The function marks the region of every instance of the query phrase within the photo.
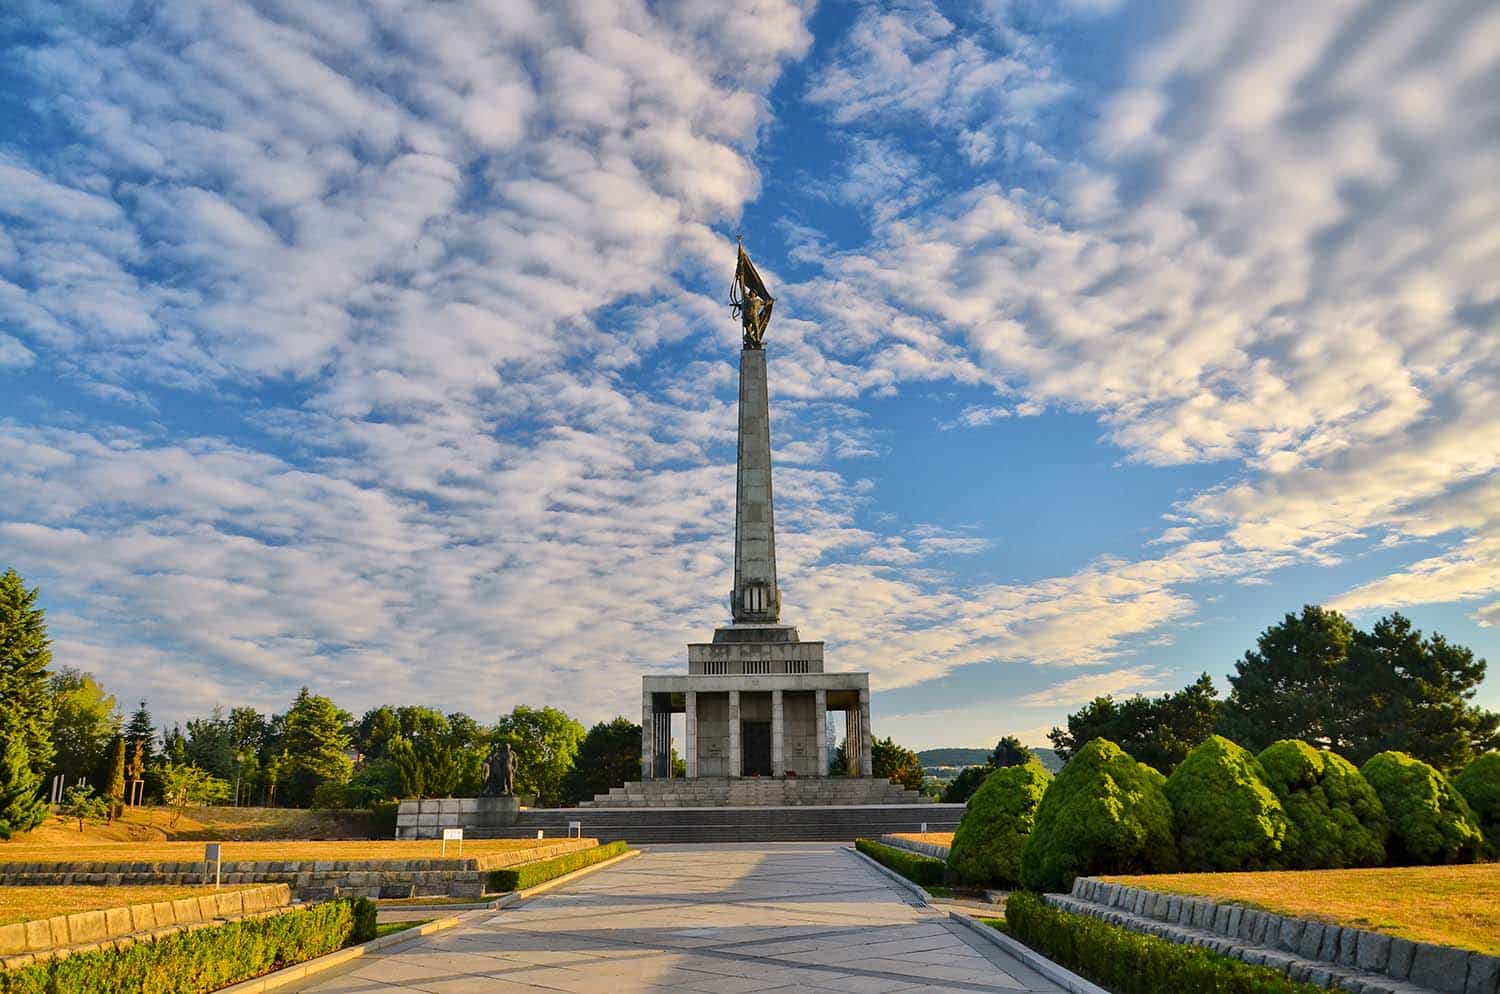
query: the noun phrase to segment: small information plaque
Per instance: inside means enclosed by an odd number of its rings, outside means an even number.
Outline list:
[[[462,856],[463,832],[463,828],[444,828],[442,831],[442,845],[441,854],[446,856],[446,846],[449,841],[456,841],[458,844],[458,854]]]

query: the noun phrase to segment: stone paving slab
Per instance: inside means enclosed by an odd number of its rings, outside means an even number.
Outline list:
[[[1014,959],[949,922],[946,913],[919,904],[836,845],[807,843],[712,847],[661,847],[539,898],[493,914],[471,913],[464,924],[386,954],[371,955],[339,975],[326,974],[297,989],[324,994],[489,994],[543,990],[581,994],[626,994],[675,990],[722,994],[801,991],[876,994],[967,992],[971,994],[1061,994],[1061,989]]]

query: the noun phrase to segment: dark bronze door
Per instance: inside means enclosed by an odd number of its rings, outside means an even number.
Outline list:
[[[771,761],[771,723],[766,721],[743,721],[742,726],[742,773],[746,776],[760,775],[765,776],[772,776]]]

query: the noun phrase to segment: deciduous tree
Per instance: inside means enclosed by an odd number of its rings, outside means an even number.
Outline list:
[[[641,767],[642,728],[623,716],[608,722],[601,722],[590,728],[582,740],[571,770],[566,780],[565,794],[570,802],[575,803],[588,800],[628,781],[639,778]]]
[[[1220,703],[1210,676],[1203,674],[1194,683],[1175,693],[1153,698],[1138,695],[1118,703],[1108,696],[1100,697],[1068,717],[1066,730],[1054,727],[1048,734],[1060,758],[1066,760],[1094,738],[1106,739],[1117,744],[1134,758],[1165,774],[1175,768],[1191,750],[1212,735],[1219,716]]]
[[[919,757],[911,750],[894,742],[889,736],[883,739],[873,740],[871,747],[872,776],[895,781],[912,790],[921,790],[924,774]]]
[[[73,668],[63,668],[51,676],[49,683],[53,712],[51,737],[54,749],[54,770],[66,776],[71,781],[97,776],[105,763],[108,751],[121,729],[122,719],[113,696],[108,695],[92,675]]]
[[[495,727],[496,742],[505,739],[517,753],[516,789],[518,793],[534,794],[540,806],[556,806],[564,801],[564,782],[585,732],[581,724],[562,711],[551,707],[536,709],[522,705],[500,718]]]

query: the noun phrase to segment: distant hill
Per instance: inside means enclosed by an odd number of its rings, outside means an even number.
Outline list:
[[[991,750],[980,748],[933,748],[916,753],[922,766],[961,766],[980,765],[987,761]]]
[[[990,750],[981,748],[935,748],[919,751],[917,755],[923,767],[955,766],[960,767],[985,764],[990,754]],[[1031,750],[1048,770],[1056,774],[1065,765],[1052,748],[1035,748]]]

